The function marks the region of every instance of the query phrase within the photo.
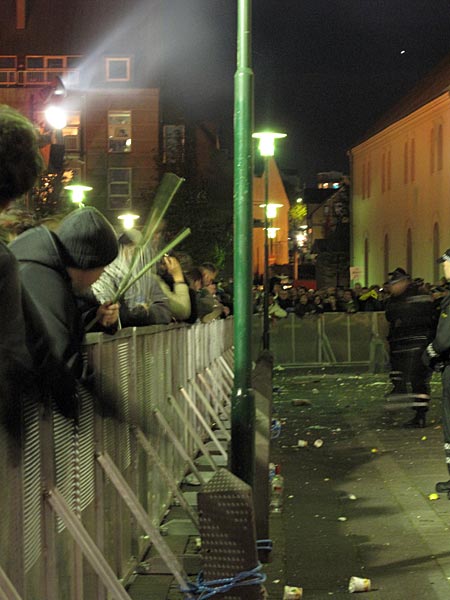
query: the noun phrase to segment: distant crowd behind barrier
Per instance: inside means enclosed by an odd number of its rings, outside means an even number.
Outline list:
[[[390,296],[388,282],[381,287],[375,284],[367,288],[356,282],[353,288],[337,287],[332,286],[319,290],[309,289],[303,286],[297,286],[288,280],[283,280],[277,277],[271,279],[269,295],[269,315],[273,320],[285,318],[291,313],[300,318],[317,316],[327,313],[342,313],[353,314],[359,312],[375,312],[384,311],[386,301]],[[438,302],[441,297],[449,293],[449,287],[444,277],[438,284],[425,283],[420,277],[412,281],[422,293],[429,294]],[[263,311],[263,291],[262,286],[253,286],[253,306],[255,314]]]

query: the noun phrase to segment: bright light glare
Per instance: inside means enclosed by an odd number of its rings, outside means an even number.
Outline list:
[[[302,197],[298,197],[296,200],[296,203],[301,203],[303,202],[303,198]]]
[[[284,138],[288,135],[284,133],[264,132],[260,132],[258,133],[253,133],[252,137],[258,139],[259,139],[259,149],[261,156],[266,157],[274,156],[275,150],[275,144],[274,140]]]
[[[45,117],[49,125],[54,129],[63,129],[67,124],[67,117],[66,113],[62,108],[55,106],[49,106],[45,111]]]
[[[82,205],[86,191],[91,191],[93,188],[89,186],[79,185],[75,184],[73,185],[65,186],[64,189],[71,191],[71,198],[72,202]]]
[[[282,204],[274,203],[268,203],[267,206],[266,210],[267,214],[267,218],[270,219],[276,218],[277,214],[277,209],[282,207],[283,205]],[[261,203],[260,208],[262,208],[266,207],[266,204],[262,204]]]
[[[123,221],[123,225],[124,229],[128,230],[133,228],[134,226],[134,222],[141,217],[138,215],[128,213],[118,216],[119,220]]]
[[[269,227],[267,230],[269,239],[275,239],[277,234],[277,231],[281,228]]]

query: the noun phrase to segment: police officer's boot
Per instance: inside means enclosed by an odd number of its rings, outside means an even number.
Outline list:
[[[450,480],[443,482],[438,482],[435,487],[436,492],[439,493],[445,493],[449,494],[450,492]]]
[[[426,427],[426,410],[416,409],[416,413],[414,417],[409,421],[404,424],[403,427],[410,428],[422,428]]]

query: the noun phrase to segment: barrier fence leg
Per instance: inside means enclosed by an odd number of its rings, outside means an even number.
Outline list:
[[[177,436],[168,423],[162,414],[159,410],[154,410],[153,413],[156,418],[160,424],[164,431],[168,436],[173,444],[175,448],[183,459],[189,464],[191,470],[195,475],[202,486],[206,482],[192,459],[186,451]]]
[[[82,551],[87,560],[110,594],[112,599],[117,600],[130,600],[129,596],[124,588],[117,579],[113,571],[104,557],[87,532],[79,519],[73,514],[66,501],[57,489],[55,488],[46,492],[46,499],[48,503],[62,521],[71,535]]]
[[[227,460],[227,454],[222,445],[205,419],[185,389],[181,387],[180,391],[183,396],[198,419],[203,426],[209,437],[212,440],[220,454]]]
[[[141,527],[149,537],[152,543],[178,583],[183,589],[187,588],[188,578],[177,558],[162,537],[157,527],[154,526],[151,520],[125,479],[109,455],[107,453],[97,456],[97,460],[101,465],[107,475]]]
[[[1,567],[0,568],[0,600],[22,600],[22,598],[17,592],[13,585]]]
[[[194,380],[189,381],[193,386],[195,391],[213,420],[215,422],[228,442],[231,438],[230,431],[227,431],[220,417],[217,413],[212,407],[208,400],[198,385]]]
[[[149,440],[139,428],[135,428],[134,432],[137,439],[149,457],[158,468],[162,478],[165,482],[167,486],[172,492],[177,499],[180,505],[189,517],[196,528],[199,529],[199,523],[198,518],[195,512],[187,502],[174,479],[170,474],[163,464],[156,450]]]
[[[197,445],[197,446],[205,457],[214,471],[218,471],[218,467],[212,458],[206,446],[203,442],[200,436],[196,430],[193,424],[187,421],[178,402],[174,396],[170,395],[169,400],[171,404],[174,408],[181,421],[185,424],[189,432],[193,438]]]
[[[231,394],[234,380],[233,375],[223,357],[221,355],[217,361],[220,370],[221,370],[224,381],[226,381]]]
[[[217,386],[220,391],[222,396],[226,399],[224,404],[229,405],[230,403],[230,393],[227,389],[225,382],[222,377],[215,377],[210,368],[207,368],[206,371],[211,381],[212,385]]]
[[[229,398],[222,389],[220,389],[221,395],[223,399],[223,410],[229,418],[230,402]],[[210,397],[213,397],[214,394],[211,388],[206,380],[202,374],[203,373],[198,373],[197,376],[205,388],[207,392]]]

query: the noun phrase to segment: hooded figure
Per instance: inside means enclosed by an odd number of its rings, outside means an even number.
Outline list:
[[[115,233],[109,222],[94,207],[77,209],[64,218],[55,233],[42,226],[31,229],[18,236],[10,245],[11,250],[19,262],[19,273],[23,288],[32,299],[34,305],[47,330],[56,359],[66,366],[77,380],[82,376],[83,366],[81,351],[84,329],[81,312],[77,305],[76,294],[89,287],[100,275],[105,267],[117,256],[118,248]],[[118,305],[106,304],[96,308],[101,326],[108,327],[118,315]],[[39,342],[39,332],[33,331],[33,323],[28,323],[29,344],[34,348]]]

